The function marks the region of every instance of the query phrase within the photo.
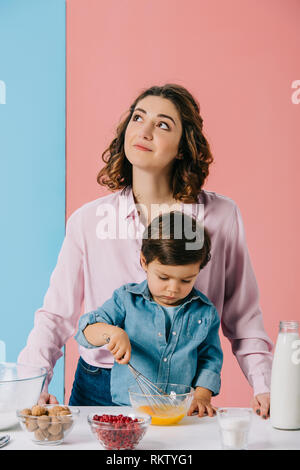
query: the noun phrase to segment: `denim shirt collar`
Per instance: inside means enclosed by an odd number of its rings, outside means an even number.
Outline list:
[[[152,296],[149,289],[147,280],[144,280],[144,281],[138,284],[130,284],[126,286],[126,290],[130,292],[138,295],[142,295],[146,300],[153,301]],[[198,299],[202,300],[205,303],[209,305],[213,305],[211,301],[203,294],[199,291],[193,287],[190,293],[186,298],[182,305],[183,305],[188,302]]]

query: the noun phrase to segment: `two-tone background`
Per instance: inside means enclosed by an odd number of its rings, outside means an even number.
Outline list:
[[[113,0],[0,0],[0,97],[1,233],[0,291],[1,295],[0,332],[0,360],[15,361],[33,326],[34,312],[41,306],[65,234],[65,222],[72,212],[83,204],[108,193],[96,183],[97,172],[102,165],[101,154],[113,137],[117,123],[138,93],[147,86],[174,82],[187,87],[200,102],[205,131],[215,158],[205,189],[232,197],[240,207],[245,225],[248,244],[260,291],[265,328],[272,340],[276,341],[279,320],[300,318],[299,284],[300,252],[299,248],[300,90],[300,2],[296,0]],[[214,400],[214,404],[248,406],[252,392],[231,351],[230,344],[221,334],[224,357],[221,394]],[[76,342],[71,338],[64,349],[64,356],[56,364],[50,390],[61,401],[68,401],[78,356]]]

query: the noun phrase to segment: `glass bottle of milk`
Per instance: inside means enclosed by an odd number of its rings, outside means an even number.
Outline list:
[[[281,321],[279,327],[279,332],[275,348],[272,369],[270,403],[270,420],[273,427],[276,428],[289,430],[296,429],[300,429],[300,339],[298,329],[300,324],[296,321]]]

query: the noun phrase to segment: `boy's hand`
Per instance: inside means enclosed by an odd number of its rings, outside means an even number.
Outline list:
[[[131,346],[129,338],[126,332],[122,329],[118,327],[113,327],[112,331],[110,334],[110,338],[109,342],[107,346],[108,350],[112,353],[117,363],[122,364],[126,364],[129,362],[131,355]]]
[[[202,417],[206,415],[213,417],[217,409],[211,405],[211,399],[212,393],[210,390],[200,387],[196,387],[193,400],[189,409],[187,415],[190,416],[196,411],[198,411],[198,417]]]

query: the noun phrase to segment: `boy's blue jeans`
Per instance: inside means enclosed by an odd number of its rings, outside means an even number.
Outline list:
[[[111,401],[110,382],[111,369],[108,369],[94,366],[87,364],[80,356],[78,363],[73,384],[71,395],[69,401],[69,406],[112,406],[117,405]]]

